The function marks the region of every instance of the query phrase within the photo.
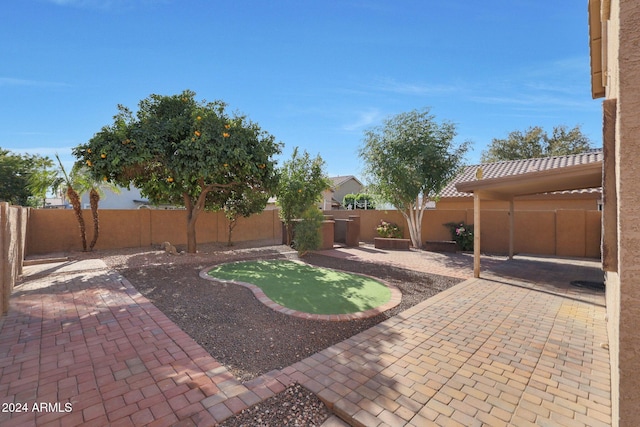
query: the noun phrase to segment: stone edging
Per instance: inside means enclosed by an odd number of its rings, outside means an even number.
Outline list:
[[[306,313],[285,307],[277,303],[264,294],[261,288],[253,284],[234,280],[227,280],[214,278],[207,273],[218,265],[213,265],[200,271],[199,276],[204,279],[220,283],[241,285],[251,290],[256,298],[265,305],[275,311],[296,317],[311,320],[338,321],[344,321],[370,318],[393,308],[400,304],[402,296],[401,291],[396,287],[378,278],[358,273],[347,272],[345,273],[354,274],[373,279],[385,285],[390,290],[391,294],[389,301],[382,305],[365,311],[346,314],[332,314],[330,315]],[[317,267],[341,272],[341,270],[336,270],[325,267]],[[287,260],[293,262],[299,262],[301,261]],[[240,263],[245,261],[236,261]]]

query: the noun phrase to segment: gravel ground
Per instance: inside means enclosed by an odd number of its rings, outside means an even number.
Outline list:
[[[277,395],[253,406],[230,418],[221,423],[220,427],[268,427],[272,426],[309,427],[320,426],[331,414],[322,401],[314,394],[299,384],[294,384]]]
[[[229,248],[218,245],[200,245],[198,254],[170,255],[158,250],[123,250],[115,252],[97,252],[93,254],[75,254],[77,258],[99,256],[109,267],[119,271],[147,298],[241,381],[247,381],[275,369],[281,369],[369,328],[456,284],[462,280],[386,266],[336,258],[316,253],[309,254],[302,260],[310,264],[374,276],[398,287],[402,293],[402,302],[396,307],[373,318],[341,322],[313,321],[292,317],[273,311],[256,300],[250,290],[233,284],[220,284],[199,278],[199,273],[203,268],[225,262],[261,258],[265,259],[288,258],[296,259],[297,255],[285,246],[250,247],[254,242]],[[324,406],[311,403],[313,394],[295,384],[272,399],[249,409],[247,413],[228,420],[224,426],[285,425],[314,425],[315,416],[326,418],[328,412]],[[293,412],[284,414],[281,410],[293,408]]]

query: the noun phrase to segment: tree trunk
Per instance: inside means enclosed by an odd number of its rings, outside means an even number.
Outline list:
[[[422,248],[421,239],[421,221],[422,215],[418,212],[422,213],[415,206],[411,206],[406,209],[401,211],[402,215],[406,220],[409,231],[412,244],[415,248]]]
[[[293,223],[290,222],[285,225],[286,237],[286,242],[287,246],[291,247],[292,242],[293,238],[293,231],[294,231],[293,227]]]
[[[196,226],[196,222],[200,212],[203,210],[204,204],[204,200],[207,194],[203,191],[200,195],[195,203],[187,193],[183,193],[183,197],[187,213],[187,253],[197,253]]]
[[[233,230],[234,229],[236,224],[236,220],[234,218],[233,222],[232,220],[229,220],[228,231],[228,239],[227,246],[233,246],[232,238],[232,234]]]
[[[82,213],[81,204],[79,196],[77,192],[69,185],[67,188],[67,194],[72,205],[79,225],[81,235],[83,251],[86,252],[87,250],[86,236],[86,232],[84,220]]]
[[[188,216],[187,223],[187,253],[191,253],[193,254],[197,253],[196,227],[196,222],[194,217],[195,213],[191,212]]]
[[[89,247],[89,251],[92,251],[94,247],[97,242],[99,234],[99,227],[98,206],[100,197],[97,191],[93,187],[90,191],[90,202],[92,214],[94,229],[92,241],[90,243]]]

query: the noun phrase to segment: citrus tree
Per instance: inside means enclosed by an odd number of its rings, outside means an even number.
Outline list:
[[[407,222],[413,247],[421,247],[421,229],[423,214],[429,201],[435,200],[442,189],[456,174],[463,164],[463,158],[469,143],[455,144],[456,129],[453,123],[446,122],[438,123],[428,108],[399,114],[386,119],[381,126],[365,130],[364,143],[359,150],[359,155],[364,161],[365,175],[369,182],[368,188],[383,200],[389,202],[399,210]]]
[[[87,166],[93,177],[128,188],[133,185],[154,203],[166,203],[186,207],[187,253],[197,252],[196,223],[200,213],[206,209],[222,209],[225,200],[237,193],[237,188],[249,188],[255,192],[274,193],[277,183],[274,156],[279,153],[281,145],[269,134],[243,115],[227,113],[224,101],[196,101],[194,92],[187,90],[180,94],[171,96],[151,95],[140,102],[136,114],[121,104],[112,124],[105,126],[86,143],[75,148],[73,152],[79,162]]]
[[[242,189],[234,190],[230,197],[225,197],[225,200],[222,202],[224,214],[228,222],[228,226],[227,230],[228,236],[227,246],[233,246],[232,234],[240,218],[246,218],[263,211],[268,201],[270,195],[265,192],[254,191],[248,187]]]
[[[291,245],[293,234],[293,220],[301,218],[304,212],[321,200],[322,192],[329,188],[331,184],[324,171],[324,161],[319,155],[312,159],[306,150],[300,155],[296,146],[293,151],[291,159],[284,162],[283,166],[280,171],[280,178],[277,190],[277,204],[280,208],[279,215],[285,225],[287,245]]]

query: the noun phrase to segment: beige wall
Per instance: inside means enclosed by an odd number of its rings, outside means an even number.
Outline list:
[[[603,131],[605,151],[603,245],[603,268],[606,272],[606,299],[611,369],[612,417],[614,426],[637,426],[640,415],[640,336],[637,329],[640,322],[640,226],[640,124],[640,43],[640,3],[636,0],[613,0],[609,1],[589,0],[591,21],[598,18],[602,21],[601,34],[593,34],[598,25],[591,25],[591,49],[592,59],[602,57],[602,65],[606,100],[603,105]]]
[[[521,197],[517,198],[514,202],[514,209],[527,211],[536,210],[576,209],[591,210],[598,210],[598,201],[601,197],[600,193],[591,193],[587,194],[535,196]],[[436,208],[445,210],[458,209],[473,209],[473,196],[467,197],[444,198],[437,202]],[[490,210],[497,209],[509,210],[509,202],[494,200],[482,200],[482,210],[486,209]]]
[[[518,253],[539,254],[580,257],[600,257],[600,224],[601,216],[599,211],[571,210],[561,210],[549,211],[536,210],[515,212],[514,251]],[[489,253],[507,254],[509,249],[508,230],[508,210],[499,210],[483,209],[481,233],[482,251]],[[450,222],[458,222],[473,223],[473,209],[444,210],[425,210],[422,227],[422,241],[433,240],[451,240],[449,229],[442,224]],[[372,242],[377,235],[375,228],[381,220],[395,222],[404,230],[405,238],[409,237],[405,221],[400,212],[395,210],[383,211],[325,211],[335,218],[346,218],[357,213],[361,219],[361,241]]]
[[[186,210],[151,210],[99,210],[100,228],[99,238],[95,250],[134,247],[146,247],[168,241],[175,245],[186,245]],[[72,210],[31,210],[27,230],[26,255],[82,250],[77,220]],[[282,232],[277,210],[270,210],[247,218],[240,218],[231,238],[236,242],[251,240],[263,240],[279,244],[282,239]],[[197,220],[196,234],[198,243],[226,242],[228,222],[221,212],[203,212]],[[87,240],[90,241],[93,235],[93,224],[90,211],[84,209],[83,214],[87,231]]]
[[[614,62],[611,72],[611,84],[607,92],[607,98],[617,98],[616,147],[615,153],[618,215],[618,276],[619,289],[614,291],[619,294],[619,299],[612,297],[619,305],[618,336],[619,346],[617,358],[617,366],[619,374],[619,385],[614,384],[614,388],[618,388],[619,398],[619,415],[620,425],[626,426],[637,425],[640,417],[640,335],[637,331],[640,320],[640,193],[639,189],[640,175],[640,59],[640,3],[636,0],[612,1],[612,8],[618,15],[612,15],[611,19],[609,40],[609,63]],[[616,39],[619,45],[615,50]]]
[[[559,210],[555,211],[516,211],[515,216],[515,253],[524,253],[588,257],[599,256],[600,222],[600,211]],[[100,236],[95,250],[131,247],[146,247],[168,241],[175,245],[186,245],[186,227],[185,210],[100,210]],[[82,250],[77,223],[73,210],[32,210],[28,225],[26,249],[28,255]],[[247,218],[241,218],[233,233],[233,242],[263,240],[279,244],[282,240],[282,230],[277,211],[273,210]],[[508,212],[504,210],[482,210],[482,251],[503,254],[508,253]],[[409,235],[405,221],[399,211],[331,210],[324,213],[338,219],[345,219],[353,215],[360,215],[360,241],[371,242],[377,236],[376,227],[382,219],[396,223],[403,229],[406,239]],[[433,240],[451,240],[449,229],[442,224],[450,222],[460,222],[473,223],[473,210],[438,210],[426,210],[423,220],[422,241]],[[228,222],[221,213],[202,213],[197,222],[197,243],[226,242]],[[91,240],[93,234],[90,211],[83,211],[87,229],[87,241]]]
[[[8,311],[9,305],[9,298],[17,279],[22,273],[22,261],[24,257],[26,226],[29,211],[25,208],[12,206],[5,202],[0,202],[0,315],[4,314]]]
[[[640,174],[637,168],[637,125],[630,121],[640,113],[638,87],[640,83],[640,73],[638,69],[637,46],[640,24],[637,2],[625,0],[606,2],[590,0],[589,5],[591,24],[591,60],[602,58],[602,62],[592,67],[592,74],[598,66],[602,66],[606,100],[603,104],[603,144],[605,155],[603,181],[604,196],[603,245],[603,268],[606,272],[606,299],[611,373],[612,425],[630,426],[635,425],[639,415],[640,401],[639,394],[640,382],[638,378],[640,346],[636,326],[640,320],[637,285],[640,281],[636,268],[639,244],[627,236],[636,234],[634,230],[640,217],[633,207],[638,204],[637,185]],[[593,22],[599,18],[601,27]]]

